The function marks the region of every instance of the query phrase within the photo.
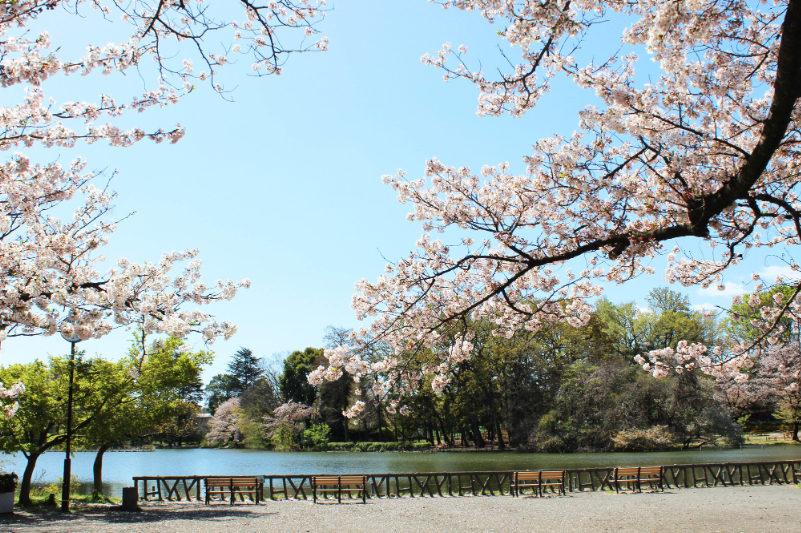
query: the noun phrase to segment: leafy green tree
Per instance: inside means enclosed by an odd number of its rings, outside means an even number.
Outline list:
[[[315,401],[317,394],[316,389],[308,383],[307,378],[309,373],[316,368],[316,364],[323,355],[324,350],[309,347],[302,351],[295,351],[288,356],[284,363],[284,371],[279,380],[280,391],[285,401],[298,403],[311,406]]]
[[[220,374],[213,377],[210,381],[205,390],[207,398],[207,406],[209,411],[213,413],[221,404],[230,399],[236,397],[239,388],[239,384],[235,377],[229,374]]]
[[[263,417],[268,415],[277,407],[281,404],[280,393],[274,389],[270,381],[264,378],[260,378],[247,390],[239,397],[240,403],[240,407],[244,413],[249,419],[261,421]]]
[[[764,333],[756,326],[751,321],[762,320],[761,307],[772,307],[776,305],[777,295],[781,295],[780,303],[785,303],[792,298],[796,288],[784,285],[779,285],[755,294],[747,295],[738,303],[734,304],[729,312],[728,319],[725,324],[726,333],[736,340],[752,342],[760,338]],[[777,328],[770,334],[778,339],[777,344],[785,344],[792,341],[801,342],[801,332],[791,317],[785,315],[778,319]]]
[[[182,418],[193,419],[197,409],[196,401],[202,397],[197,391],[203,366],[211,362],[212,354],[206,351],[186,352],[182,350],[183,340],[173,337],[152,342],[146,352],[142,351],[145,344],[142,333],[138,332],[126,356],[114,366],[121,386],[117,390],[117,396],[109,400],[117,407],[106,410],[87,427],[82,440],[84,445],[98,448],[93,468],[95,493],[102,493],[102,464],[104,453],[112,446],[125,440],[150,436],[167,431],[178,431],[190,421]]]
[[[65,443],[67,431],[67,399],[70,359],[62,357],[52,357],[47,365],[38,360],[26,365],[17,364],[0,369],[0,380],[4,383],[25,382],[26,392],[19,397],[20,409],[13,418],[0,417],[0,450],[9,453],[21,452],[27,461],[20,485],[20,505],[30,504],[31,479],[37,460],[41,454]],[[77,435],[87,428],[97,419],[116,408],[122,391],[127,387],[128,379],[122,376],[118,366],[98,358],[85,359],[80,351],[76,357],[74,370],[73,419],[72,434]]]

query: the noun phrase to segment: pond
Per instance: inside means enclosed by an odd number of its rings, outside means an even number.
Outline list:
[[[542,453],[488,452],[384,452],[380,453],[354,452],[280,452],[257,450],[213,449],[161,449],[149,452],[107,452],[104,457],[104,492],[110,496],[121,496],[122,486],[132,486],[132,476],[315,474],[395,473],[585,468],[609,466],[642,466],[699,463],[746,462],[801,459],[801,445],[774,445],[762,447],[751,446],[740,449],[715,449],[672,452],[546,454]],[[37,486],[59,481],[63,471],[64,452],[48,452],[38,459],[33,479]],[[95,452],[77,452],[72,460],[72,473],[83,481],[81,491],[91,493],[92,469]],[[1,455],[4,461],[3,469],[21,474],[25,465],[24,456]]]

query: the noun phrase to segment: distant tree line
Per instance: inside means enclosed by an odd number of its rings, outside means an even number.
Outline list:
[[[179,338],[151,339],[137,331],[127,353],[115,363],[79,352],[74,363],[74,416],[71,430],[78,448],[95,451],[94,490],[101,494],[103,453],[114,447],[152,444],[287,449],[385,450],[439,446],[530,450],[552,452],[665,449],[710,444],[738,445],[745,430],[787,429],[797,441],[801,422],[801,351],[798,328],[787,322],[771,347],[746,370],[749,379],[714,379],[700,371],[681,368],[660,379],[642,369],[635,359],[650,351],[696,342],[723,347],[760,336],[758,316],[765,302],[785,299],[791,289],[780,286],[740,302],[726,315],[715,316],[692,309],[687,298],[668,289],[653,289],[647,299],[648,307],[598,300],[586,325],[575,327],[562,322],[546,323],[538,332],[519,331],[510,336],[495,335],[492,323],[466,320],[453,337],[472,334],[473,354],[453,367],[447,383],[433,383],[431,377],[409,377],[439,363],[440,346],[409,359],[401,372],[381,370],[389,348],[380,343],[359,341],[345,328],[327,327],[321,347],[261,359],[244,346],[233,354],[225,373],[214,376],[204,390],[200,376],[213,353],[188,349]],[[0,417],[0,451],[22,453],[28,462],[21,478],[21,503],[29,502],[34,467],[43,452],[63,449],[67,432],[66,404],[70,359],[62,356],[0,368],[1,383],[24,382],[27,388],[15,417]],[[357,379],[342,368],[328,368],[336,378],[313,387],[308,376],[330,362],[323,350],[344,346],[359,350],[366,365],[375,363],[376,372]],[[362,403],[359,415],[350,419],[343,413],[356,403]]]
[[[552,452],[667,449],[713,443],[739,445],[744,430],[788,427],[797,441],[801,401],[798,388],[800,364],[797,333],[788,327],[776,356],[750,369],[753,378],[744,383],[718,381],[696,370],[680,370],[660,379],[643,370],[634,357],[656,349],[675,348],[680,342],[727,346],[755,333],[750,317],[762,304],[758,302],[744,303],[727,315],[715,316],[692,308],[687,297],[665,288],[650,291],[645,309],[631,303],[615,304],[603,298],[595,303],[590,322],[579,328],[557,321],[534,333],[520,330],[509,338],[493,335],[493,324],[479,321],[465,322],[455,336],[470,330],[475,348],[471,357],[453,368],[449,382],[436,393],[429,377],[420,385],[399,375],[380,372],[357,382],[346,371],[337,379],[312,388],[307,378],[315,368],[329,364],[321,349],[310,348],[287,355],[280,374],[272,373],[273,386],[256,409],[245,388],[216,389],[215,384],[244,382],[243,367],[258,367],[258,361],[240,350],[229,367],[229,373],[214,378],[208,388],[210,409],[222,399],[239,398],[241,438],[209,439],[211,445],[274,447],[293,449],[337,443],[427,441],[429,445],[509,448]],[[353,342],[348,329],[328,327],[324,340],[327,349]],[[434,350],[411,359],[404,372],[420,372],[425,365],[438,365]],[[387,348],[373,342],[363,359],[381,361]],[[365,403],[359,416],[348,420],[342,412],[355,402]],[[387,392],[383,386],[389,379],[398,382]],[[762,295],[767,301],[781,288]]]

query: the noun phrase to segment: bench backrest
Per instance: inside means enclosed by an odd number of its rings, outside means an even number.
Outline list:
[[[546,480],[563,479],[565,476],[565,471],[564,470],[560,471],[541,471],[541,479]]]
[[[324,485],[336,484],[340,483],[344,485],[366,484],[366,476],[316,476],[311,479],[313,484],[321,485],[326,484]]]
[[[657,466],[655,467],[642,467],[640,470],[640,475],[656,476],[661,475],[662,471],[662,467]]]
[[[563,479],[565,476],[565,471],[538,471],[530,472],[516,472],[516,478],[520,481],[544,480]]]
[[[634,476],[638,475],[641,470],[639,467],[626,467],[622,468],[616,468],[616,475],[621,476]]]
[[[255,485],[260,483],[259,478],[252,476],[247,477],[243,476],[238,477],[211,477],[205,478],[206,485],[229,485],[233,484],[235,485],[239,484],[243,485],[248,484]]]

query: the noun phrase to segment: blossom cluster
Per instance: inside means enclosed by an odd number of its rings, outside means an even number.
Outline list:
[[[748,379],[742,379],[738,373],[722,374],[718,379],[721,389],[731,407],[737,409],[746,408],[761,402],[776,402],[780,408],[791,411],[796,414],[801,413],[801,350],[796,341],[780,345],[770,346],[754,360],[750,366]]]
[[[85,161],[77,159],[67,169],[57,164],[44,166],[34,164],[24,155],[18,153],[0,167],[0,251],[0,341],[10,336],[63,333],[68,336],[77,335],[81,340],[105,335],[114,328],[134,324],[141,326],[145,333],[162,333],[182,337],[194,331],[200,332],[207,343],[219,337],[229,338],[237,329],[233,324],[217,321],[198,307],[215,301],[232,299],[241,288],[248,288],[250,281],[218,281],[212,286],[205,285],[200,276],[201,264],[197,250],[165,253],[157,263],[137,263],[124,258],[119,259],[116,267],[102,274],[97,267],[104,259],[98,252],[118,226],[107,217],[115,195],[105,187],[101,190],[92,184],[99,176],[85,172]],[[63,221],[50,214],[53,208],[68,200],[78,205],[70,221]],[[62,321],[65,311],[72,317],[70,322]],[[174,272],[183,263],[183,270]]]
[[[478,115],[524,115],[543,99],[557,75],[594,92],[600,101],[579,112],[579,129],[571,135],[540,139],[524,159],[528,172],[515,175],[507,162],[476,171],[429,159],[423,179],[408,179],[404,172],[382,178],[411,209],[407,219],[421,223],[424,232],[412,254],[388,266],[376,281],[358,281],[352,304],[358,318],[373,321],[363,332],[392,346],[395,358],[403,359],[445,343],[463,317],[493,321],[498,335],[511,335],[521,329],[537,332],[544,324],[561,321],[580,326],[590,320],[589,300],[602,294],[601,283],[621,283],[655,270],[648,264],[657,256],[667,256],[667,282],[724,289],[723,275],[753,248],[788,247],[801,242],[801,133],[798,102],[801,97],[801,3],[795,0],[764,2],[697,0],[684,2],[579,0],[571,2],[442,0],[443,6],[478,12],[489,21],[504,23],[498,35],[520,51],[520,61],[497,79],[469,68],[466,47],[447,44],[434,56],[424,55],[423,62],[443,70],[447,79],[463,79],[479,87]],[[749,345],[710,355],[708,348],[684,344],[671,353],[653,353],[641,362],[658,376],[696,366],[709,373],[740,372],[749,362]],[[583,64],[570,53],[592,41],[597,24],[607,16],[629,17],[619,53]],[[793,311],[789,302],[766,307],[761,323],[769,343],[777,316]],[[660,67],[662,73],[644,84],[635,76],[640,57],[628,49],[641,52]],[[687,253],[675,242],[685,236],[704,240],[711,246],[709,258]],[[432,383],[440,391],[448,384],[444,374]]]
[[[10,388],[5,388],[2,382],[0,382],[0,399],[12,399],[16,398],[26,390],[24,384],[21,382],[14,383]],[[13,402],[15,403],[3,405],[2,408],[6,417],[9,418],[13,417],[19,408],[18,402]]]
[[[313,408],[300,403],[289,401],[276,408],[273,412],[272,416],[265,419],[264,427],[267,437],[273,437],[279,429],[288,429],[294,432],[301,432],[304,428],[302,423],[312,417],[316,415],[316,410]]]

